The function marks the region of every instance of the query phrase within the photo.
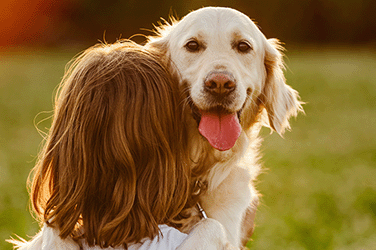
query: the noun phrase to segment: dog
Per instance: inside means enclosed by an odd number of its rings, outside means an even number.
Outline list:
[[[277,39],[267,39],[250,18],[237,10],[221,7],[205,7],[190,13],[178,21],[172,18],[170,23],[166,22],[156,27],[156,35],[148,37],[145,47],[158,51],[163,61],[179,79],[179,86],[185,97],[185,102],[188,107],[185,117],[189,132],[189,146],[193,181],[198,184],[199,202],[209,217],[219,221],[225,228],[228,239],[234,247],[243,247],[249,239],[253,231],[255,214],[258,201],[258,194],[253,183],[260,171],[258,148],[261,141],[258,135],[262,126],[268,127],[282,136],[285,130],[290,128],[288,119],[303,111],[298,92],[286,84],[284,75],[283,48]],[[200,219],[197,208],[192,208],[190,217],[181,226],[181,230],[188,232]]]

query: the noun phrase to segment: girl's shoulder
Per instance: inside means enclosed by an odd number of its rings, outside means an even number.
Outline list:
[[[159,227],[160,231],[159,235],[153,239],[144,239],[141,243],[129,245],[128,250],[174,250],[186,239],[187,235],[172,227],[165,225],[160,225]],[[103,250],[103,248],[97,247],[90,247],[83,243],[83,250]],[[111,247],[104,250],[125,250],[122,247],[112,248]]]
[[[69,238],[63,240],[59,236],[59,230],[53,228],[46,225],[44,225],[40,232],[29,241],[21,240],[20,241],[14,240],[10,240],[9,242],[15,245],[15,249],[24,250],[60,250],[64,249],[75,250],[80,250],[79,246],[76,242]]]

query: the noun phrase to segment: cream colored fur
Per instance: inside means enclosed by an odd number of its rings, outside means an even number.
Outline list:
[[[243,130],[234,147],[227,151],[219,151],[211,147],[209,143],[199,134],[197,122],[193,118],[191,111],[187,111],[187,121],[189,125],[191,155],[193,168],[201,164],[209,166],[209,171],[199,179],[208,182],[208,190],[201,196],[200,201],[208,216],[217,220],[225,227],[227,236],[233,246],[241,247],[248,232],[253,226],[253,221],[247,222],[245,217],[248,210],[254,214],[258,198],[253,182],[260,171],[260,167],[257,162],[259,141],[258,136],[261,125],[266,125],[281,135],[289,126],[288,119],[302,110],[297,91],[286,85],[283,73],[283,62],[278,41],[274,39],[266,39],[254,23],[245,15],[233,9],[217,7],[207,7],[192,12],[179,21],[157,27],[158,35],[150,38],[147,47],[159,50],[172,72],[178,74],[180,78],[180,86],[194,106],[202,110],[210,109],[215,105],[209,95],[204,89],[204,81],[211,72],[220,71],[233,76],[235,80],[236,86],[231,102],[225,104],[227,110],[234,112],[241,111],[240,119]],[[238,43],[244,41],[251,46],[251,50],[246,53],[241,53],[236,47]],[[187,44],[191,41],[196,41],[200,48],[195,51],[187,50]],[[186,228],[187,232],[193,224],[198,221],[198,214],[194,212],[191,221]]]

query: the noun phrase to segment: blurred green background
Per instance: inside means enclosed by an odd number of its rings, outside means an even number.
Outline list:
[[[74,55],[100,40],[115,41],[118,37],[127,38],[136,33],[147,34],[162,17],[166,19],[172,14],[182,17],[192,10],[205,6],[227,6],[240,10],[256,21],[267,37],[276,37],[286,44],[287,82],[300,92],[306,113],[292,121],[292,131],[286,133],[283,139],[265,129],[261,132],[265,140],[262,146],[264,173],[259,177],[258,188],[263,195],[256,220],[257,227],[249,246],[253,249],[376,249],[376,51],[376,0],[303,0],[299,1],[283,0],[257,1],[201,1],[167,0],[163,1],[77,0],[56,1],[50,0],[3,0],[0,5],[0,250],[13,248],[4,240],[16,234],[25,237],[34,235],[38,229],[38,225],[31,216],[26,185],[27,176],[34,165],[42,139],[34,125],[46,132],[50,124],[48,118],[52,113],[54,92],[64,73],[64,66]],[[142,43],[144,38],[136,36],[135,41]]]

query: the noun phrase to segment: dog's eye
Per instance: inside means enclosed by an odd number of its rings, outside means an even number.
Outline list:
[[[252,48],[248,43],[243,41],[244,42],[239,42],[237,46],[238,51],[244,53],[245,53],[251,50]]]
[[[193,41],[189,41],[185,46],[189,51],[194,52],[199,50],[199,45],[197,41],[191,40]]]

